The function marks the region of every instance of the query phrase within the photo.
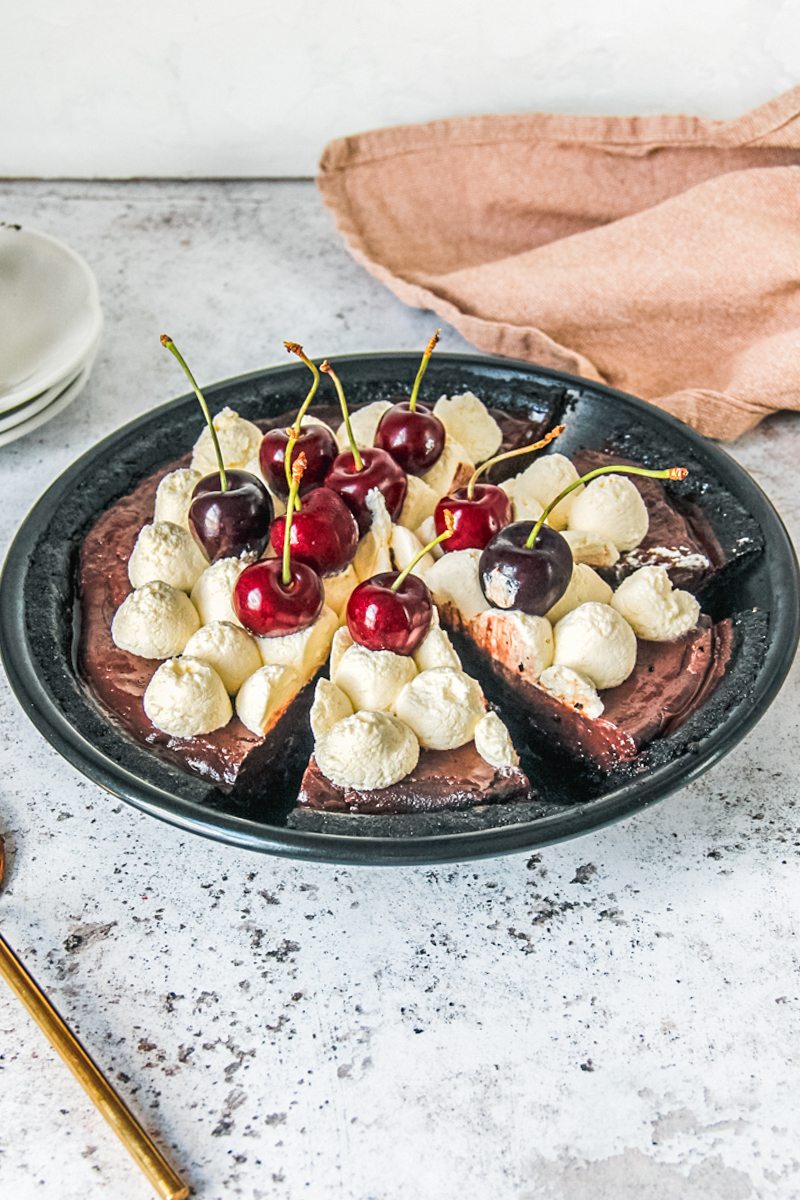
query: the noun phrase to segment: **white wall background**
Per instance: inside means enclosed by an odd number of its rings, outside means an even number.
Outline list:
[[[331,137],[381,125],[488,111],[553,110],[580,112],[691,111],[714,116],[734,115],[797,83],[800,60],[800,4],[795,0],[567,0],[297,0],[128,0],[0,0],[0,176],[292,176],[313,174],[321,147]]]

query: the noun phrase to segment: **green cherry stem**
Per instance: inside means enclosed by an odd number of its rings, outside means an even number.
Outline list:
[[[288,588],[291,582],[290,538],[293,516],[295,510],[300,484],[307,465],[306,455],[302,451],[291,465],[291,482],[286,506],[284,539],[282,563],[282,581],[284,586]],[[294,430],[291,430],[287,451],[290,460],[295,444]]]
[[[417,373],[412,390],[409,402],[409,410],[412,412],[416,411],[416,407],[418,395],[423,378],[427,369],[430,358],[440,338],[441,333],[441,329],[437,329],[429,341],[423,354]]]
[[[491,458],[479,466],[472,475],[467,485],[467,499],[472,500],[474,496],[474,488],[479,477],[497,463],[525,454],[530,453],[543,448],[565,431],[565,425],[559,425],[551,430],[541,439],[534,443],[508,451]]]
[[[602,475],[620,473],[629,474],[658,479],[667,479],[675,481],[683,481],[689,473],[686,467],[675,467],[659,470],[653,470],[620,464],[598,468],[584,475],[562,490],[545,508],[533,528],[525,544],[526,549],[533,548],[538,534],[551,511],[567,496],[580,486]]]
[[[303,403],[298,412],[294,425],[295,432],[298,438],[301,432],[302,420],[313,400],[319,387],[320,375],[318,368],[305,354],[301,345],[295,342],[284,341],[284,345],[288,352],[296,355],[308,368],[311,372],[313,377],[311,387]]]
[[[227,478],[222,455],[216,431],[205,398],[185,360],[169,335],[162,334],[160,338],[161,343],[176,359],[186,374],[198,400],[208,427],[217,460],[220,479],[220,489],[223,493],[227,491]]]
[[[356,471],[363,471],[363,461],[352,430],[349,413],[342,385],[336,373],[326,359],[320,366],[319,370],[329,375],[333,382],[339,399],[348,441],[353,457]]]
[[[408,565],[401,572],[391,586],[391,591],[397,591],[400,586],[413,569],[421,560],[427,554],[437,545],[451,537],[454,529],[454,520],[450,510],[444,510],[444,517],[446,530],[421,549]]]

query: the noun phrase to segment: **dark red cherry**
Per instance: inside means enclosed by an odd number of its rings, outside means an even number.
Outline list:
[[[219,472],[204,476],[195,486],[188,516],[189,526],[196,540],[212,563],[223,557],[237,557],[246,552],[260,557],[267,544],[274,511],[271,497],[261,481],[255,475],[243,470],[227,469],[226,473],[227,489],[222,492]]]
[[[543,616],[565,593],[572,576],[573,558],[568,542],[550,526],[542,525],[532,546],[528,549],[526,542],[534,528],[534,521],[521,521],[508,525],[497,533],[483,550],[479,562],[479,579],[484,594],[491,605],[501,609],[515,609],[533,615]]]
[[[334,574],[344,569],[354,558],[359,538],[358,526],[350,510],[338,494],[326,487],[320,487],[303,499],[301,510],[294,512],[290,530],[290,552],[293,561],[305,563],[322,575]],[[270,533],[272,545],[278,555],[283,551],[286,520],[283,515],[274,521]]]
[[[254,563],[243,570],[236,581],[233,593],[233,606],[242,625],[257,637],[277,637],[295,633],[313,624],[322,609],[324,598],[323,584],[317,573],[306,564],[291,562],[290,567],[290,583],[283,583],[281,558],[274,558]]]
[[[357,471],[352,451],[344,451],[337,456],[325,479],[325,486],[339,495],[345,502],[356,519],[360,534],[366,533],[372,523],[372,515],[366,504],[367,494],[376,487],[382,494],[391,519],[396,522],[402,509],[407,489],[407,479],[404,471],[387,452],[376,447],[360,450],[363,467]]]
[[[426,584],[417,575],[407,574],[397,587],[393,589],[399,577],[399,572],[384,572],[365,581],[355,588],[348,601],[346,615],[348,630],[355,641],[371,650],[388,650],[401,655],[411,655],[420,645],[430,628],[433,608],[431,594]]]
[[[437,535],[445,531],[445,511],[451,512],[453,520],[453,536],[442,544],[442,550],[446,552],[471,548],[483,549],[494,535],[501,529],[511,523],[513,515],[511,501],[503,489],[494,484],[474,484],[472,498],[467,487],[458,488],[451,496],[442,498],[438,503],[434,515]]]
[[[302,452],[306,455],[307,465],[300,487],[301,497],[322,484],[338,452],[338,447],[332,431],[323,425],[307,424],[302,426],[300,434],[295,443],[292,461]],[[289,486],[286,478],[285,455],[289,439],[289,432],[283,428],[269,430],[262,439],[259,450],[259,462],[262,473],[272,491],[284,499],[288,494]]]
[[[421,475],[428,471],[441,456],[445,442],[445,429],[441,421],[426,407],[418,405],[412,410],[408,401],[402,401],[393,405],[382,417],[377,428],[374,445],[388,452],[407,474]]]

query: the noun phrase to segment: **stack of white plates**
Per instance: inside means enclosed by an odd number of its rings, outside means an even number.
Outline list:
[[[43,425],[73,402],[86,385],[99,343],[102,321],[96,282],[87,264],[73,251],[52,237],[0,222],[0,446],[5,445]]]

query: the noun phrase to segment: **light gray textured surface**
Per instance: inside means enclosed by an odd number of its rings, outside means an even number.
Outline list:
[[[461,1200],[742,1200],[800,1195],[798,932],[800,928],[797,669],[765,720],[730,757],[693,787],[621,826],[536,854],[439,869],[350,870],[267,859],[183,835],[114,801],[67,766],[34,731],[5,687],[0,692],[0,823],[9,851],[9,883],[0,900],[0,926],[204,1200],[224,1197]],[[0,216],[53,232],[84,254],[99,278],[108,326],[91,384],[72,410],[1,453],[0,539],[5,544],[36,495],[83,449],[139,412],[183,390],[174,364],[157,344],[164,327],[177,338],[206,382],[280,360],[281,338],[301,338],[312,353],[422,346],[431,317],[405,309],[350,261],[309,184],[3,185]],[[18,1200],[145,1199],[149,1189],[17,1003],[0,986],[0,1194]],[[778,416],[734,448],[797,532],[798,421]],[[448,331],[447,349],[464,346]]]

